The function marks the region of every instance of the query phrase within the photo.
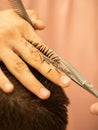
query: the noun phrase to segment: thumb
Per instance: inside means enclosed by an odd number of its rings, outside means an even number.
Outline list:
[[[95,103],[91,105],[90,109],[91,113],[96,114],[94,115],[98,115],[98,103]]]

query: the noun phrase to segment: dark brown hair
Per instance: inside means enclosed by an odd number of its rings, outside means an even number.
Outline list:
[[[19,81],[15,79],[2,63],[1,62],[1,67],[3,71],[14,85],[15,87],[15,89],[13,93],[9,94],[4,93],[1,89],[0,92],[0,130],[65,130],[66,127],[68,122],[67,107],[66,107],[69,103],[69,101],[67,97],[63,91],[60,87],[54,84],[47,79],[43,76],[37,71],[33,68],[30,67],[30,68],[32,72],[41,83],[48,88],[51,92],[51,96],[46,100],[42,100],[40,99],[23,87]]]

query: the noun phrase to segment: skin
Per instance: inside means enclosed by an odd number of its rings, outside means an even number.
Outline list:
[[[91,105],[90,110],[92,114],[97,115],[98,115],[98,103],[95,103]]]
[[[50,96],[50,92],[33,76],[25,62],[26,62],[30,65],[35,68],[47,78],[53,82],[63,87],[69,86],[70,82],[70,80],[66,75],[61,72],[58,72],[52,64],[48,64],[45,60],[43,63],[44,58],[41,52],[34,47],[30,42],[35,43],[35,42],[40,44],[38,45],[42,45],[47,47],[45,48],[48,48],[40,38],[39,37],[34,29],[35,28],[36,29],[40,30],[44,28],[45,27],[42,21],[39,19],[37,14],[32,10],[28,10],[28,13],[31,19],[34,28],[31,25],[11,10],[8,10],[4,11],[0,11],[0,61],[1,61],[5,64],[8,69],[24,86],[29,90],[40,98],[42,99],[46,99]],[[1,69],[0,70],[0,88],[7,93],[11,92],[14,90],[14,86],[8,79]],[[34,86],[36,87],[31,87]]]
[[[46,99],[49,97],[50,93],[49,91],[45,89],[43,85],[39,83],[36,78],[32,75],[30,71],[26,65],[23,61],[23,60],[28,63],[32,66],[39,70],[40,72],[52,81],[57,84],[63,87],[69,86],[70,82],[70,79],[65,75],[60,72],[58,73],[52,65],[47,65],[45,62],[42,65],[41,62],[42,59],[41,59],[42,55],[38,56],[39,55],[39,51],[35,49],[32,45],[27,42],[26,39],[27,39],[34,42],[39,42],[40,44],[44,44],[43,42],[38,36],[33,28],[25,21],[18,16],[11,10],[6,10],[8,11],[0,11],[0,61],[4,62],[7,67],[12,74],[29,90],[33,93],[35,93],[38,97],[42,99]],[[7,93],[11,92],[14,90],[14,86],[4,74],[0,68],[0,88]],[[44,29],[45,27],[44,23],[40,20],[36,12],[32,10],[29,10],[28,13],[32,21],[32,23],[35,29],[40,30]],[[90,112],[93,114],[98,115],[98,103],[93,103],[90,108]],[[48,69],[52,69],[51,73],[46,73],[50,70]],[[30,87],[32,86],[37,86],[34,88]],[[38,57],[36,61],[36,56]],[[35,52],[31,54],[31,52]],[[38,66],[37,68],[35,67]]]

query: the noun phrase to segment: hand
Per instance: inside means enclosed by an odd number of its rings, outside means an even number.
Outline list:
[[[34,43],[39,43],[39,45],[42,44],[48,48],[38,36],[32,26],[27,22],[11,10],[6,10],[8,11],[1,11],[0,14],[0,60],[5,64],[8,69],[24,86],[33,93],[37,95],[39,97],[43,99],[45,99],[49,97],[50,93],[33,75],[30,71],[28,67],[25,63],[26,62],[27,63],[36,69],[41,73],[47,78],[53,82],[61,86],[61,87],[65,87],[69,85],[70,80],[67,76],[60,72],[56,71],[55,67],[51,64],[47,64],[47,62],[42,62],[43,60],[43,55],[28,41],[32,41]],[[0,70],[0,87],[3,91],[8,92],[12,92],[14,88],[14,87],[8,79],[1,69]],[[32,21],[34,28],[39,29],[43,29],[44,27],[44,25],[41,20],[39,20],[35,12],[29,10],[28,13]]]
[[[95,103],[91,105],[90,109],[91,113],[96,114],[94,115],[98,115],[98,103]]]

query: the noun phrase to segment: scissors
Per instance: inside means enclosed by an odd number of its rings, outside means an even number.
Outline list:
[[[55,55],[55,57],[57,57],[59,61],[59,63],[44,55],[45,60],[52,64],[54,66],[59,70],[66,74],[70,79],[83,88],[92,94],[96,97],[98,98],[98,90],[97,88],[93,86],[93,84],[88,81],[82,74],[69,63],[64,59],[60,56],[54,51],[50,49],[51,50],[53,55]],[[14,11],[29,23],[33,26],[31,21],[27,13],[23,4],[21,0],[8,0],[10,3],[13,9],[15,9]]]

